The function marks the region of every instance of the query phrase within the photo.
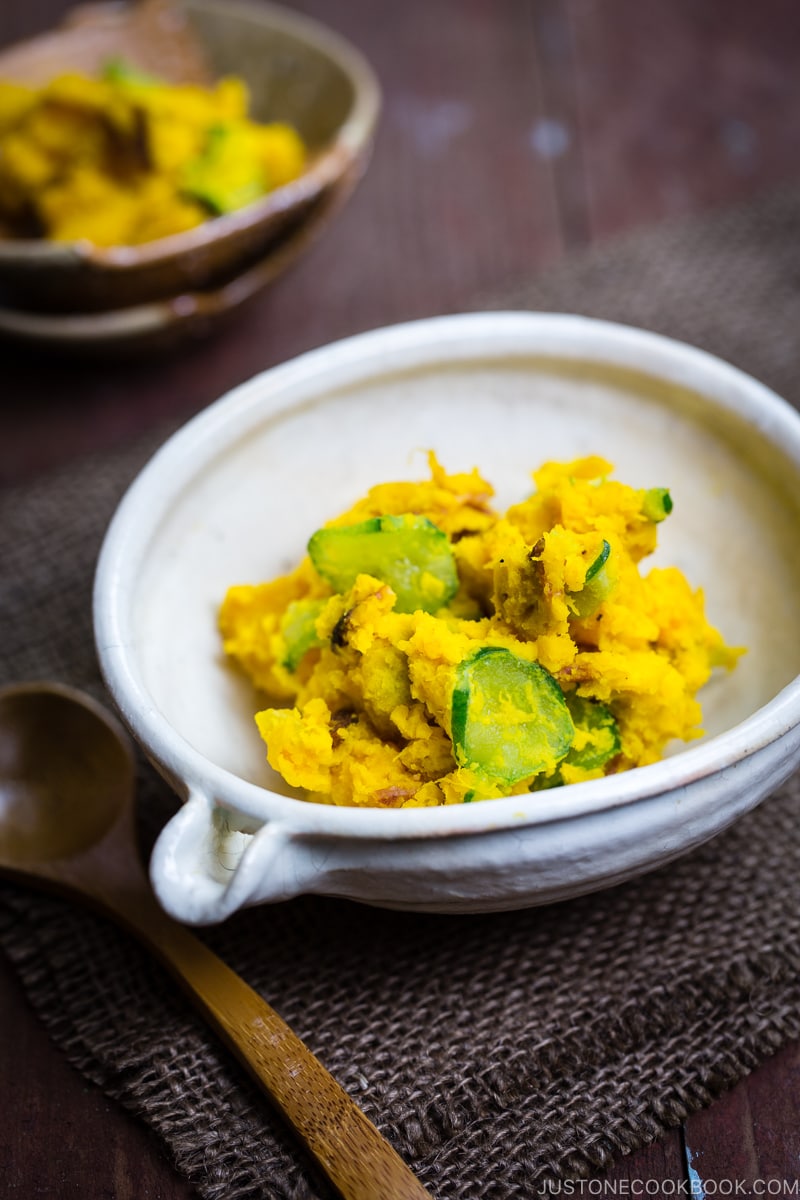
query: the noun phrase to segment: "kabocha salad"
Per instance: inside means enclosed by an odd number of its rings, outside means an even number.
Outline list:
[[[121,60],[113,60],[97,79],[74,73],[59,76],[39,89],[0,80],[0,217],[15,236],[46,236],[55,241],[86,239],[99,246],[136,245],[188,230],[216,215],[232,212],[298,177],[306,166],[307,151],[297,131],[283,123],[259,124],[248,117],[249,95],[244,81],[234,76],[221,79],[213,87],[171,84],[141,73]]]
[[[640,572],[639,563],[655,549],[658,525],[673,509],[666,488],[636,489],[610,479],[612,465],[598,456],[544,465],[534,475],[536,492],[501,516],[489,506],[493,488],[476,472],[448,475],[431,452],[429,481],[378,484],[352,508],[313,534],[298,569],[269,583],[230,588],[219,613],[225,649],[273,703],[255,716],[272,767],[314,801],[343,805],[403,807],[466,803],[592,779],[658,760],[668,741],[698,737],[701,711],[695,695],[715,666],[733,667],[739,655],[705,619],[703,598],[675,567]]]

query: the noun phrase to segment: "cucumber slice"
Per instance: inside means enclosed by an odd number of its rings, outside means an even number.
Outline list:
[[[584,587],[596,580],[606,566],[610,555],[610,546],[608,542],[603,540],[601,551],[586,572]]]
[[[513,784],[555,764],[567,754],[574,736],[574,727],[562,691],[553,677],[541,666],[518,657],[504,647],[482,647],[457,666],[451,713],[451,731],[456,761],[491,779]]]
[[[457,591],[459,583],[455,561],[448,536],[427,518],[410,515],[373,517],[356,525],[321,529],[313,534],[308,544],[308,552],[318,573],[339,593],[348,591],[360,573],[370,575],[389,585],[397,596],[396,612],[410,613],[421,610],[432,614],[445,605]]]
[[[582,697],[570,692],[566,697],[566,704],[576,729],[588,735],[589,739],[580,749],[571,749],[563,761],[586,770],[592,770],[603,767],[620,752],[621,746],[619,731],[616,720],[608,707],[600,702]]]
[[[317,636],[315,624],[325,602],[318,600],[300,599],[289,603],[281,620],[280,632],[286,642],[286,651],[282,665],[294,673],[307,651],[313,647],[322,645],[322,640]]]
[[[102,80],[115,84],[127,84],[139,86],[150,86],[162,83],[158,77],[142,71],[122,57],[113,57],[105,62],[101,75]]]
[[[669,490],[664,488],[652,488],[645,491],[641,512],[645,517],[655,523],[660,523],[670,514],[673,508],[673,502]]]
[[[531,783],[529,791],[536,792],[563,786],[562,765],[567,764],[589,771],[602,768],[618,754],[621,748],[618,726],[610,710],[600,702],[580,697],[573,693],[566,695],[566,703],[576,729],[589,734],[589,739],[579,750],[572,747],[552,774],[539,776]]]
[[[266,191],[263,168],[258,158],[254,156],[242,133],[229,124],[221,123],[211,127],[208,132],[206,146],[202,155],[186,164],[181,180],[181,192],[204,204],[216,215],[233,212],[261,197]]]
[[[593,614],[612,591],[616,581],[609,565],[611,549],[609,543],[604,540],[599,554],[587,570],[583,587],[580,592],[571,593],[570,600],[574,614],[581,619]]]

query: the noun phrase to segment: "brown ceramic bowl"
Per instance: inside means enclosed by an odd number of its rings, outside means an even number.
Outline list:
[[[369,64],[348,42],[314,21],[272,5],[235,0],[178,0],[167,8],[162,0],[148,0],[137,7],[120,4],[100,4],[77,10],[61,29],[0,53],[0,77],[36,84],[67,68],[90,72],[117,53],[141,67],[173,80],[198,79],[204,59],[212,75],[237,74],[248,83],[255,118],[287,121],[297,128],[310,150],[310,165],[302,176],[239,211],[211,219],[192,230],[134,247],[97,248],[87,242],[62,244],[40,240],[0,238],[0,285],[7,310],[77,314],[120,310],[221,287],[258,260],[264,268],[258,276],[268,283],[309,242],[315,228],[346,198],[366,164],[380,105],[379,87]],[[192,56],[195,43],[201,57]],[[266,267],[274,255],[274,270]]]
[[[217,278],[207,286],[121,308],[76,312],[36,311],[0,306],[0,337],[32,348],[43,347],[66,356],[107,358],[139,354],[141,350],[152,351],[167,350],[204,337],[211,331],[229,320],[253,299],[300,255],[342,200],[344,192],[342,188],[330,190],[317,201],[305,219],[291,232],[280,238],[278,243],[237,268],[234,273]]]

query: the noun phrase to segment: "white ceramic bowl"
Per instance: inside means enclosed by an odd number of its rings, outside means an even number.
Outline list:
[[[95,626],[101,668],[125,720],[153,762],[186,801],[157,841],[150,873],[164,908],[189,923],[217,922],[241,906],[317,891],[386,906],[450,912],[496,910],[547,902],[612,884],[667,861],[712,837],[777,787],[800,760],[800,561],[796,547],[800,498],[800,414],[754,380],[702,351],[633,329],[571,316],[503,313],[444,317],[368,333],[304,355],[247,382],[194,419],[157,453],[125,496],[107,534],[96,577]],[[637,486],[669,486],[675,503],[654,561],[675,564],[705,590],[709,616],[731,643],[749,647],[735,672],[715,678],[702,692],[707,736],[659,763],[613,777],[537,794],[440,809],[394,810],[338,808],[304,802],[269,771],[254,724],[255,696],[221,655],[215,612],[229,584],[266,580],[297,562],[312,531],[379,480],[422,477],[429,446],[451,471],[479,466],[496,485],[501,508],[529,492],[531,470],[545,460],[598,452],[615,463],[618,478]]]

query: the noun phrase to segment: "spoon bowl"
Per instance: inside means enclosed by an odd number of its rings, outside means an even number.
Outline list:
[[[22,684],[0,689],[0,872],[29,882],[34,880],[83,899],[124,925],[147,945],[179,981],[187,995],[268,1096],[345,1200],[426,1200],[428,1193],[364,1114],[271,1007],[191,933],[165,914],[154,898],[136,848],[133,819],[134,761],[129,741],[119,725],[99,704],[81,693],[55,683]]]
[[[110,715],[87,697],[59,685],[22,685],[0,691],[0,866],[10,870],[23,866],[33,871],[37,865],[76,857],[102,841],[133,801],[134,761],[126,736]]]

